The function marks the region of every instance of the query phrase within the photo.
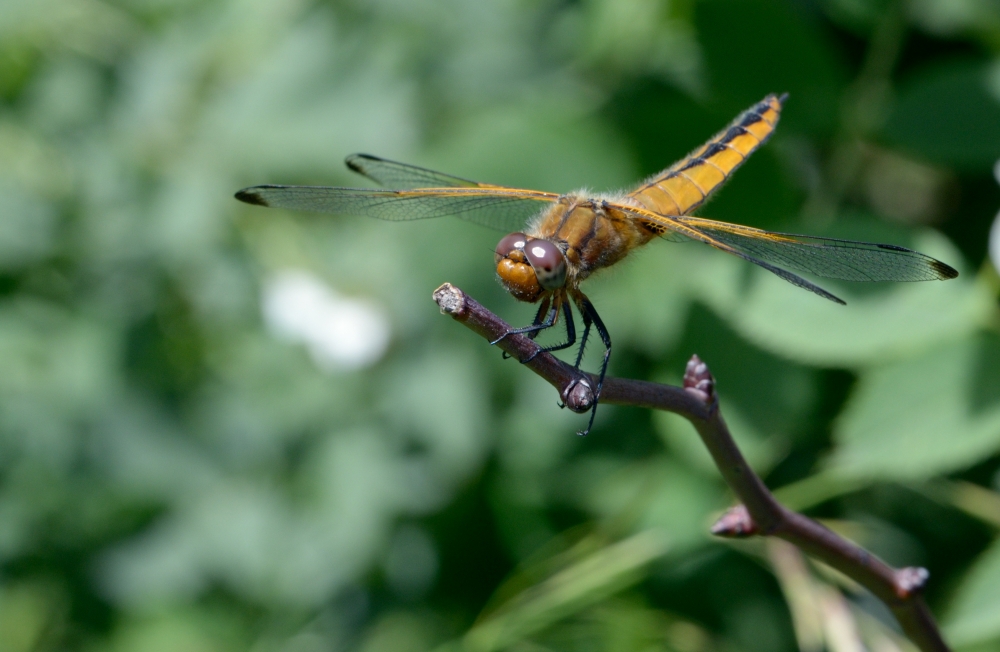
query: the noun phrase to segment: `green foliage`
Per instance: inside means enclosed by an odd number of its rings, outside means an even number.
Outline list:
[[[496,233],[447,220],[400,224],[294,215],[239,205],[232,192],[253,183],[362,184],[341,165],[346,153],[369,152],[484,181],[557,191],[622,189],[678,159],[768,92],[790,92],[780,128],[705,211],[706,216],[765,228],[891,242],[919,249],[961,269],[953,282],[878,286],[830,283],[849,305],[835,306],[698,243],[655,243],[586,286],[615,339],[614,374],[675,383],[691,353],[705,358],[719,381],[722,408],[748,458],[788,505],[806,510],[895,563],[922,563],[933,573],[929,599],[956,647],[971,650],[1000,646],[997,531],[1000,521],[1000,354],[997,275],[985,258],[986,230],[1000,206],[1000,190],[990,174],[1000,154],[1000,12],[991,0],[829,0],[813,3],[705,0],[582,0],[578,2],[163,0],[8,0],[0,6],[0,652],[58,650],[443,650],[772,651],[863,642],[874,650],[903,645],[878,608],[840,577],[757,540],[734,546],[709,539],[708,525],[732,500],[691,427],[675,416],[604,407],[586,440],[573,437],[583,418],[558,408],[552,388],[436,312],[431,290],[450,280],[515,324],[530,321],[532,310],[511,301],[491,278]],[[388,335],[367,357],[345,357],[380,332]]]
[[[935,162],[973,170],[989,167],[1000,157],[1000,104],[996,101],[1000,93],[1000,76],[995,65],[990,67],[977,60],[955,60],[924,66],[912,73],[901,86],[899,99],[885,127],[886,140],[903,149]]]
[[[991,548],[984,552],[969,571],[969,576],[956,595],[946,623],[946,632],[956,645],[986,641],[996,638],[1000,631],[996,618],[995,610],[1000,601],[997,590],[1000,585],[1000,553],[995,543]]]
[[[967,467],[996,451],[1000,426],[1000,343],[993,334],[974,338],[966,338],[929,349],[920,355],[868,370],[860,379],[853,396],[836,426],[834,434],[840,446],[830,460],[833,467],[844,473],[880,478],[925,478]]]

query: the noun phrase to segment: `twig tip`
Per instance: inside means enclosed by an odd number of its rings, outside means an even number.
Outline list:
[[[449,314],[457,318],[463,316],[466,310],[466,296],[463,291],[449,283],[444,283],[434,291],[432,296],[434,300],[439,306],[442,313]]]
[[[895,587],[897,596],[901,599],[909,599],[914,594],[922,590],[926,585],[930,575],[927,569],[920,567],[907,567],[896,570],[895,575]]]
[[[746,538],[757,534],[757,527],[747,509],[744,505],[739,505],[731,508],[717,520],[710,530],[713,535],[728,538]]]
[[[696,354],[691,357],[687,364],[683,380],[683,386],[686,391],[695,396],[704,404],[711,406],[716,403],[715,386],[715,381],[706,364]]]

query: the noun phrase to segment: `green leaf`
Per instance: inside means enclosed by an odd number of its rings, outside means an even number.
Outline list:
[[[649,530],[604,548],[517,595],[492,615],[475,626],[464,638],[468,649],[485,651],[501,649],[535,633],[555,622],[597,603],[640,581],[644,577],[643,569],[651,562],[667,552],[666,538],[659,531]]]
[[[639,180],[631,168],[628,153],[617,134],[601,119],[586,115],[578,108],[586,100],[579,93],[569,93],[542,97],[531,102],[506,104],[486,110],[470,112],[462,119],[449,124],[447,135],[434,148],[428,166],[482,182],[541,189],[556,192],[567,192],[584,187],[597,191],[607,191]]]
[[[836,120],[839,90],[847,81],[846,69],[835,55],[835,50],[817,25],[808,19],[805,12],[796,11],[792,4],[752,0],[737,2],[714,0],[696,4],[696,24],[707,63],[713,95],[732,112],[739,111],[758,101],[766,94],[788,92],[791,100],[782,119],[794,129],[831,130]]]
[[[1000,447],[1000,337],[984,334],[943,344],[918,356],[876,368],[863,374],[853,395],[835,428],[834,435],[838,448],[830,462],[833,470],[851,476],[918,479],[966,467],[995,453]]]
[[[787,440],[771,432],[766,436],[755,428],[751,424],[734,403],[728,402],[724,395],[720,400],[727,424],[741,452],[756,472],[762,475],[766,474],[780,458],[787,448]],[[657,431],[669,448],[689,467],[702,472],[713,478],[718,478],[718,470],[710,454],[690,422],[678,415],[663,411],[654,411],[653,418]]]
[[[976,560],[957,589],[953,602],[943,623],[947,640],[954,646],[960,647],[1000,640],[1000,541],[995,541],[993,545]]]
[[[1000,99],[989,87],[988,69],[978,62],[962,61],[931,67],[918,73],[901,89],[898,101],[884,128],[884,136],[890,143],[934,161],[967,169],[989,169],[1000,156]]]
[[[609,456],[591,455],[577,462],[557,488],[564,497],[566,503],[589,512],[605,522],[638,523],[638,528],[654,528],[669,535],[674,551],[702,544],[706,540],[707,522],[713,512],[726,506],[725,492],[718,478],[689,470],[688,465],[660,455],[650,460],[625,463]]]
[[[606,275],[599,275],[585,286],[585,290],[605,322],[616,344],[624,343],[658,358],[669,350],[683,334],[691,302],[685,286],[685,256],[672,255],[677,249],[656,243],[637,252]]]
[[[151,652],[165,652],[182,649],[196,652],[211,651],[225,652],[240,649],[247,645],[240,629],[240,622],[230,614],[220,609],[182,609],[184,608],[137,617],[123,618],[114,631],[107,646],[102,648],[110,652],[124,652],[141,649]]]
[[[57,305],[35,299],[20,299],[0,305],[0,359],[5,370],[0,377],[0,425],[6,438],[19,439],[53,462],[68,463],[77,444],[68,433],[72,423],[92,417],[106,407],[120,380],[114,366],[114,340],[100,324],[74,315]]]
[[[710,311],[696,304],[690,312],[684,338],[676,348],[684,358],[662,367],[661,378],[671,383],[671,373],[680,369],[691,354],[696,353],[709,367],[726,399],[726,406],[736,405],[749,424],[761,432],[789,434],[800,428],[807,422],[819,397],[819,374],[815,370],[771,353],[753,345]],[[702,253],[713,255],[718,263],[744,263],[720,252],[707,251]],[[721,277],[718,284],[736,291],[741,286],[737,279]]]
[[[8,580],[0,590],[0,600],[3,604],[3,608],[0,612],[0,630],[4,637],[3,652],[28,652],[41,648],[46,637],[46,630],[53,627],[66,626],[59,619],[66,612],[65,596],[60,594],[58,587],[42,582],[28,582],[12,583]]]
[[[44,257],[53,254],[57,237],[55,212],[50,205],[4,181],[0,183],[0,269],[7,271],[36,262]]]

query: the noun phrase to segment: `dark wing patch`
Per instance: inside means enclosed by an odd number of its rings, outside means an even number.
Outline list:
[[[256,192],[254,188],[246,188],[235,193],[235,198],[243,202],[250,204],[264,206],[269,206],[264,196],[260,193]]]

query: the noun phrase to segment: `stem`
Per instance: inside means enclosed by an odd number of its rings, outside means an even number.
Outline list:
[[[749,465],[736,445],[719,411],[714,380],[705,364],[694,355],[686,368],[683,388],[629,379],[606,378],[600,398],[603,403],[660,409],[681,415],[693,424],[713,458],[723,478],[742,503],[728,511],[712,528],[713,534],[726,537],[773,536],[787,541],[846,575],[868,589],[892,611],[905,634],[922,652],[945,652],[949,650],[921,594],[930,574],[923,568],[893,568],[868,551],[836,534],[815,521],[781,505]],[[519,360],[530,360],[524,365],[554,386],[567,406],[576,412],[585,412],[591,407],[597,378],[576,370],[547,353],[539,353],[540,346],[524,335],[509,335],[497,344],[502,350]],[[488,340],[493,341],[511,330],[508,324],[457,288],[447,283],[437,289],[433,295],[441,310]]]

